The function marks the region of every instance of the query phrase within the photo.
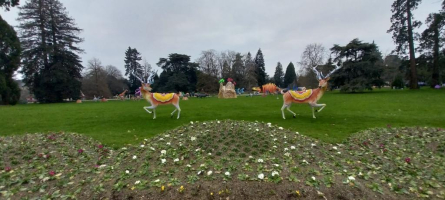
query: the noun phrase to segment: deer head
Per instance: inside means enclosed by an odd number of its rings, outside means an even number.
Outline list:
[[[316,69],[317,65],[312,65],[314,66],[310,68],[313,70],[317,77],[317,81],[318,79],[319,81],[325,79],[329,80],[329,78],[331,75],[342,67],[342,65],[338,66],[339,65],[335,65],[335,69],[330,72],[325,76],[321,72]]]

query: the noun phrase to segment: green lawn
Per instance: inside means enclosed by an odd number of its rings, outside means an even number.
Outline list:
[[[181,101],[180,105],[182,110],[180,119],[170,118],[170,114],[173,109],[171,105],[158,107],[156,120],[152,120],[152,115],[144,111],[141,107],[149,105],[146,101],[111,101],[104,103],[99,102],[48,104],[32,104],[7,107],[0,106],[0,136],[28,133],[55,131],[75,132],[91,136],[107,145],[118,147],[131,143],[136,143],[143,139],[190,122],[223,119],[269,122],[327,142],[340,142],[355,132],[374,127],[385,127],[389,124],[394,127],[405,126],[420,126],[445,127],[445,90],[422,89],[417,91],[405,90],[396,91],[385,89],[378,89],[371,92],[352,94],[343,94],[336,92],[327,92],[319,102],[328,104],[321,113],[316,113],[317,119],[313,119],[310,107],[306,104],[295,104],[290,108],[298,114],[296,119],[292,118],[291,114],[286,111],[286,120],[282,120],[280,111],[283,101],[281,96],[269,96],[265,98],[258,96],[252,97],[239,97],[235,99],[219,99],[215,97],[202,99],[192,98],[188,101]]]

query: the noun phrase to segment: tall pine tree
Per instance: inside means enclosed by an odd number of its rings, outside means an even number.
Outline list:
[[[0,100],[0,104],[9,105],[13,105],[17,103],[20,97],[20,90],[17,83],[12,78],[14,73],[18,68],[20,64],[20,57],[21,51],[20,42],[14,29],[5,21],[4,21],[0,15]]]
[[[420,21],[412,21],[413,17],[412,10],[416,9],[421,0],[395,0],[393,4],[391,10],[393,14],[391,20],[392,25],[388,31],[388,33],[392,32],[393,36],[392,37],[394,41],[397,45],[395,51],[400,54],[405,54],[407,49],[409,50],[410,68],[410,89],[418,89],[418,82],[415,57],[414,38],[413,33],[413,29],[418,27],[421,25]]]
[[[284,86],[289,88],[293,88],[293,86],[296,82],[297,77],[296,75],[295,68],[292,62],[290,62],[286,69],[286,71],[284,77]]]
[[[284,83],[284,74],[282,65],[279,61],[277,64],[277,66],[275,70],[274,77],[273,77],[275,84],[279,87],[283,87]]]
[[[256,55],[254,62],[255,62],[257,78],[258,85],[261,86],[265,84],[266,84],[266,76],[265,67],[264,58],[261,49],[259,49]]]
[[[128,47],[128,48],[125,53],[125,75],[129,75],[129,87],[130,91],[134,91],[141,86],[141,85],[140,81],[132,74],[136,74],[137,76],[141,76],[143,71],[143,66],[138,62],[142,60],[140,53],[138,52],[136,48],[134,48]]]
[[[55,102],[60,102],[67,98],[71,98],[75,99],[79,98],[81,85],[81,70],[83,69],[80,58],[77,54],[83,52],[83,50],[75,46],[84,40],[77,36],[82,31],[76,25],[73,19],[69,17],[65,7],[57,0],[30,0],[22,7],[20,7],[19,18],[20,23],[19,28],[20,29],[23,52],[22,59],[22,72],[24,76],[24,82],[39,101],[48,103]]]

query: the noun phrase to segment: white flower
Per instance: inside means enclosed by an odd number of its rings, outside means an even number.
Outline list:
[[[193,124],[193,121],[190,121],[190,124]]]
[[[191,165],[189,164],[185,165],[190,168],[191,168]]]
[[[341,152],[336,152],[339,154],[341,154]]]
[[[137,159],[137,156],[135,155],[131,158],[133,159]]]
[[[200,167],[205,167],[205,164],[201,164]]]
[[[259,163],[263,163],[263,159],[258,159],[257,162]]]
[[[285,139],[288,137],[285,135],[284,138]]]
[[[290,153],[288,152],[284,154],[285,156],[290,157]]]
[[[206,125],[205,121],[203,124],[204,125]]]
[[[311,147],[315,147],[317,145],[313,143],[312,142]]]
[[[284,151],[288,151],[288,148],[284,148]]]
[[[256,129],[257,133],[259,130],[260,129]]]
[[[208,176],[212,175],[213,172],[212,171],[208,171],[207,174]]]
[[[298,135],[299,135],[299,132],[294,132]]]
[[[134,183],[136,185],[140,184],[140,181],[139,180]]]
[[[173,160],[175,161],[173,162],[178,162],[179,160],[179,158],[177,158]]]
[[[125,173],[128,174],[130,173],[129,170],[126,170]]]
[[[262,180],[263,178],[264,180],[264,173],[263,175],[262,173],[258,175],[258,178]]]
[[[153,182],[157,183],[155,182],[160,182],[160,179],[158,179]]]
[[[309,164],[309,162],[305,160],[301,161],[306,164]]]
[[[295,146],[291,146],[291,149],[296,149],[296,147]]]
[[[362,176],[363,175],[362,172],[358,172],[360,173],[357,175]]]
[[[225,172],[225,174],[226,176],[230,176],[230,172],[226,171],[228,172]]]
[[[273,148],[277,148],[277,146],[273,146]]]
[[[195,141],[196,139],[197,138],[192,136],[191,139],[191,141]]]
[[[253,157],[254,156],[249,156],[249,159],[252,159]]]
[[[348,180],[354,181],[356,179],[352,176],[348,176]]]
[[[171,136],[167,134],[167,135],[164,136],[167,137],[167,138]]]
[[[277,138],[274,138],[273,141],[277,141]]]
[[[166,154],[166,150],[161,150],[161,154]]]
[[[164,164],[166,161],[166,159],[161,159],[161,163]]]
[[[282,130],[283,130],[283,127],[280,127],[277,129]]]
[[[199,147],[198,149],[194,150],[197,152],[201,150]]]
[[[217,121],[218,125],[220,122],[221,121]]]
[[[140,145],[141,148],[144,148],[146,146],[144,145]]]
[[[276,167],[279,167],[279,164],[272,164]]]
[[[316,179],[314,176],[310,177],[313,178],[311,179],[315,181]]]
[[[169,142],[165,143],[168,145],[171,145],[171,143]]]
[[[127,149],[126,147],[124,147],[120,149],[124,150],[128,150]]]
[[[333,147],[332,148],[332,149],[337,150],[337,147],[335,146]]]
[[[158,140],[162,141],[165,139],[161,138]]]
[[[149,148],[154,151],[155,151],[155,148],[151,147]]]
[[[272,174],[272,176],[280,175],[279,174],[277,171],[273,171]]]
[[[99,166],[99,168],[103,168],[107,166],[108,165],[103,164]]]

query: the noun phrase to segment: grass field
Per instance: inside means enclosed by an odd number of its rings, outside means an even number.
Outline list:
[[[445,90],[422,89],[417,91],[405,90],[398,90],[378,89],[371,92],[352,94],[343,94],[336,92],[327,92],[319,102],[328,104],[321,113],[316,113],[317,119],[313,119],[310,107],[306,104],[295,104],[290,108],[298,114],[295,120],[289,112],[285,112],[287,119],[283,121],[280,110],[283,101],[281,96],[256,97],[239,97],[235,99],[219,99],[215,97],[200,99],[192,98],[188,101],[181,101],[180,105],[182,110],[180,119],[170,118],[170,114],[173,109],[171,105],[158,107],[156,120],[152,120],[152,115],[145,112],[141,107],[149,105],[146,101],[110,101],[105,103],[95,102],[88,102],[80,104],[71,103],[51,104],[32,104],[7,107],[0,107],[0,136],[30,133],[55,131],[76,132],[90,136],[110,146],[120,147],[126,144],[134,144],[160,133],[194,121],[219,120],[225,119],[267,122],[331,143],[344,141],[350,135],[358,131],[374,127],[385,127],[389,124],[393,127],[414,126],[445,127]]]

